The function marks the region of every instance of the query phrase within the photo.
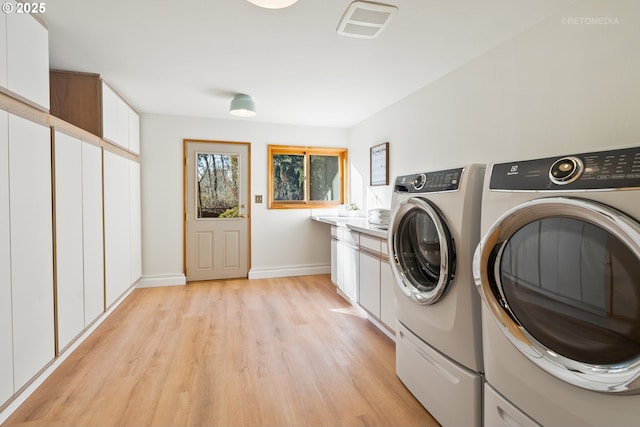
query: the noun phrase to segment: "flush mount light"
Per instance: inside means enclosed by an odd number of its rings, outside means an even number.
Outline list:
[[[240,117],[252,117],[256,116],[256,110],[254,101],[251,96],[244,94],[237,94],[231,102],[230,107],[230,114]]]
[[[298,1],[296,0],[247,0],[251,3],[257,6],[270,9],[280,9],[288,7],[292,5]]]

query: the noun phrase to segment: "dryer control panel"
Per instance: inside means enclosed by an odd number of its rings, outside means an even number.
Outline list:
[[[489,189],[494,190],[529,191],[558,190],[578,190],[628,188],[640,188],[640,147],[597,152],[593,152],[564,156],[495,164],[492,169]]]
[[[455,191],[459,189],[460,183],[464,168],[457,168],[440,171],[430,172],[399,176],[396,179],[394,191],[398,193],[424,193],[450,191]]]

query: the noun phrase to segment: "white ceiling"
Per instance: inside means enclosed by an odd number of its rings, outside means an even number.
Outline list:
[[[232,119],[227,110],[234,93],[247,93],[254,97],[258,115],[252,121],[349,128],[577,0],[387,0],[399,8],[383,33],[377,39],[362,39],[340,36],[335,32],[340,19],[352,0],[300,0],[289,8],[278,10],[261,9],[245,0],[57,0],[48,2],[44,18],[50,31],[50,68],[99,73],[140,112]]]

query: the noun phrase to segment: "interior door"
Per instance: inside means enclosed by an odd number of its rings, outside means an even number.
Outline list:
[[[247,277],[249,264],[249,205],[248,200],[250,189],[249,175],[250,165],[250,145],[246,143],[233,143],[185,140],[185,261],[187,281],[197,281]]]

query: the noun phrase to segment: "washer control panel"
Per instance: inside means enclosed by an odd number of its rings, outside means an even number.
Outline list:
[[[640,188],[640,147],[634,148],[613,150],[539,159],[496,164],[492,168],[490,183],[490,190],[522,190],[526,191],[545,190],[579,190],[625,188]]]
[[[449,191],[454,191],[459,189],[460,183],[464,168],[455,168],[441,171],[429,172],[400,176],[396,178],[394,192],[411,193],[423,193]]]

